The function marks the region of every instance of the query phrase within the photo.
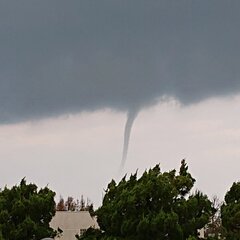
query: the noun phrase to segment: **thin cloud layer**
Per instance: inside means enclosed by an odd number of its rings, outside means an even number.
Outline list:
[[[154,103],[157,99],[167,96],[176,98],[184,104],[191,104],[213,96],[218,96],[238,93],[240,89],[240,33],[239,29],[240,15],[240,1],[211,0],[193,1],[166,0],[160,1],[131,0],[115,1],[110,0],[94,1],[65,1],[61,0],[21,1],[13,1],[1,1],[0,6],[0,123],[9,123],[55,116],[63,114],[94,110],[107,107],[122,111],[131,111]]]

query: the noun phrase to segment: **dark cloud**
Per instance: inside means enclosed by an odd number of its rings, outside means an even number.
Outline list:
[[[158,98],[165,96],[171,96],[176,98],[184,104],[193,103],[212,96],[238,93],[240,89],[240,33],[239,29],[240,17],[240,1],[210,0],[193,1],[189,0],[163,0],[159,1],[151,0],[124,0],[120,1],[108,0],[62,1],[64,0],[40,1],[9,1],[5,0],[0,2],[0,122],[4,123],[22,121],[29,119],[39,118],[102,108],[107,107],[125,111],[151,104]]]

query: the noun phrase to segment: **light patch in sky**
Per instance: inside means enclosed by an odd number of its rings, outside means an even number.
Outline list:
[[[126,115],[108,110],[72,115],[64,117],[12,125],[1,125],[0,130],[0,142],[1,146],[0,157],[2,164],[0,171],[1,188],[6,184],[10,186],[19,183],[20,179],[24,177],[40,186],[48,184],[50,188],[57,192],[58,197],[61,193],[64,197],[71,196],[80,198],[81,194],[91,199],[96,206],[100,206],[103,190],[112,178],[119,179],[118,171],[121,158],[123,132]],[[141,110],[132,130],[132,135],[129,150],[129,156],[123,173],[132,173],[139,169],[139,175],[147,168],[153,167],[156,163],[160,163],[163,171],[179,167],[182,158],[186,158],[190,171],[197,180],[196,187],[211,196],[217,194],[221,199],[234,180],[239,180],[240,137],[240,116],[239,111],[240,95],[229,98],[213,99],[194,105],[183,107],[176,102],[161,103],[152,108]]]

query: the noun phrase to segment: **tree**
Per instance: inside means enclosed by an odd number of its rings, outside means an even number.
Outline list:
[[[62,196],[60,196],[60,199],[56,206],[56,210],[59,211],[65,211],[66,210],[64,200]]]
[[[225,203],[222,205],[221,210],[222,224],[226,232],[225,234],[227,239],[235,240],[239,240],[240,238],[240,182],[234,182],[229,191],[226,193],[225,198]]]
[[[73,198],[74,197],[70,197],[70,195],[67,199],[66,203],[65,201],[66,210],[71,211],[75,211],[77,206],[76,207],[76,203]]]
[[[213,211],[211,204],[206,195],[198,191],[191,195],[190,192],[194,184],[195,180],[188,171],[188,168],[185,160],[182,160],[180,170],[177,175],[175,170],[162,173],[158,164],[147,172],[146,170],[138,180],[137,173],[130,176],[129,180],[126,180],[126,175],[118,184],[113,180],[109,183],[104,197],[102,206],[96,211],[97,218],[101,231],[101,236],[99,236],[99,231],[89,231],[92,235],[85,234],[81,239],[115,239],[142,240],[163,239],[176,240],[195,239],[198,235],[198,229],[204,227]],[[96,233],[95,238],[92,236]]]
[[[41,239],[45,237],[52,237],[57,234],[54,230],[50,228],[49,223],[54,215],[55,213],[55,204],[54,199],[55,193],[47,187],[43,188],[38,191],[36,185],[31,183],[27,184],[25,179],[22,179],[19,186],[15,186],[10,189],[6,187],[0,191],[0,240],[24,240]]]
[[[221,202],[220,201],[217,196],[214,196],[212,200],[212,206],[215,211],[210,218],[210,219],[209,223],[205,226],[205,232],[204,234],[207,239],[211,240],[218,239],[222,239],[223,233],[224,233],[222,225],[221,214],[221,207],[223,203]]]

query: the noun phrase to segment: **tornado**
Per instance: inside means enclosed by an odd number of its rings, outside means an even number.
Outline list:
[[[125,125],[124,136],[123,150],[122,155],[122,159],[120,169],[122,170],[124,167],[127,157],[129,145],[129,143],[131,132],[132,127],[135,119],[136,119],[138,112],[137,110],[129,110],[127,116],[127,120]]]

